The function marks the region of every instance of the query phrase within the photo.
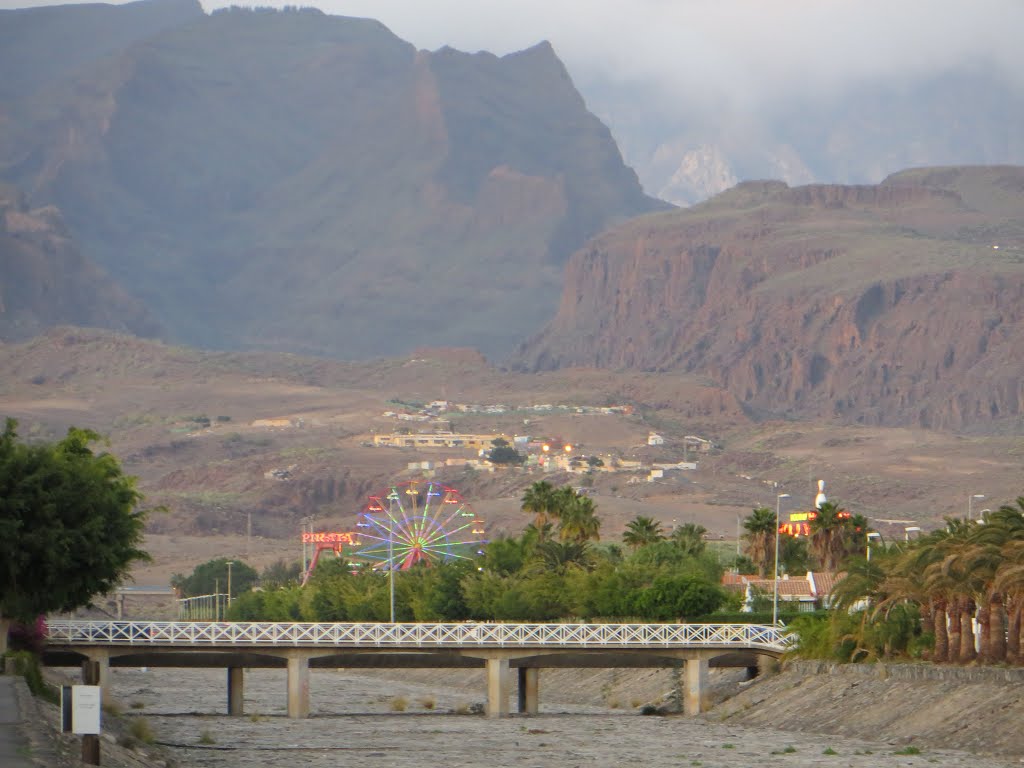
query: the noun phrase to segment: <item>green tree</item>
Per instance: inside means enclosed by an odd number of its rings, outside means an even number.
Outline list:
[[[693,556],[698,556],[704,552],[706,547],[705,537],[708,529],[698,524],[690,522],[677,527],[673,530],[670,538],[673,543],[687,554]]]
[[[302,576],[301,565],[297,560],[289,563],[282,558],[264,568],[259,578],[259,583],[264,589],[280,587],[293,584],[298,584]]]
[[[564,571],[567,567],[590,568],[595,560],[589,546],[586,542],[570,541],[559,542],[549,541],[539,544],[535,553],[539,562],[543,564],[545,570],[556,571]]]
[[[555,488],[546,481],[539,481],[531,485],[524,494],[521,501],[521,508],[524,512],[535,515],[533,524],[541,541],[546,537],[546,533],[550,530],[551,521],[557,517],[558,500],[555,496]]]
[[[866,532],[856,530],[857,526],[850,513],[840,507],[838,503],[824,501],[809,520],[810,534],[810,548],[822,571],[835,572],[846,557],[857,551],[863,551],[862,541]]]
[[[644,516],[638,516],[626,524],[626,529],[623,535],[623,543],[634,551],[649,544],[666,539],[660,523],[652,518]]]
[[[760,577],[764,577],[773,570],[776,529],[776,512],[766,507],[753,508],[751,515],[743,521],[745,549],[744,553],[754,564]]]
[[[581,543],[592,541],[598,541],[601,522],[596,515],[596,505],[591,497],[578,494],[571,486],[565,486],[555,493],[559,500],[559,538],[563,541],[570,541]]]
[[[660,621],[684,621],[688,618],[706,615],[715,611],[724,600],[724,595],[720,587],[694,574],[676,574],[666,573],[655,577],[650,586],[643,590],[636,601],[643,617]]]
[[[525,461],[525,457],[514,449],[507,440],[501,437],[496,437],[492,442],[492,447],[488,453],[488,457],[492,463],[497,464],[516,465],[521,464]]]
[[[225,557],[219,557],[198,565],[188,577],[178,574],[172,576],[171,585],[180,591],[183,597],[213,594],[218,592],[228,594],[228,586],[229,561],[231,580],[230,590],[232,597],[251,590],[258,580],[258,574],[252,567],[241,561]]]
[[[107,593],[123,581],[132,562],[149,559],[139,547],[144,529],[145,512],[139,508],[142,498],[136,487],[134,478],[124,475],[116,458],[107,452],[93,453],[91,445],[100,439],[94,431],[72,428],[60,442],[28,444],[18,441],[16,420],[8,419],[0,439],[0,653],[5,652],[11,620],[32,621],[39,615],[52,611],[69,611],[90,603],[94,596]]]

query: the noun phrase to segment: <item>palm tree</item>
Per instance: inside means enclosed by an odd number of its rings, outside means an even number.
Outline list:
[[[540,560],[547,570],[563,570],[570,567],[589,569],[594,563],[593,554],[588,543],[584,542],[570,541],[557,542],[553,541],[546,541],[539,545],[536,552]]]
[[[660,523],[649,517],[638,516],[628,523],[622,538],[624,544],[634,550],[652,543],[665,539]]]
[[[591,540],[599,541],[600,520],[595,515],[596,507],[591,497],[576,494],[571,487],[564,487],[572,494],[570,499],[566,494],[559,509],[560,524],[559,531],[559,538],[563,541],[569,541],[584,543]]]
[[[763,578],[773,568],[775,540],[777,534],[776,521],[776,511],[765,507],[752,509],[752,514],[743,521],[743,526],[746,532],[743,537],[745,541],[745,553],[755,565],[759,576]]]
[[[925,580],[925,569],[937,556],[935,549],[924,539],[905,545],[897,545],[891,549],[891,559],[884,561],[885,578],[878,588],[879,596],[875,615],[887,613],[897,604],[914,603],[920,607],[922,632],[934,635],[934,646],[929,655],[932,661],[946,661],[948,656],[948,633],[945,598],[928,591]]]
[[[1006,595],[1006,607],[1008,616],[1006,657],[1008,662],[1016,664],[1022,661],[1021,647],[1022,613],[1024,613],[1024,540],[1012,540],[1004,546],[1002,553],[1005,562],[996,576],[995,587]]]
[[[854,551],[855,532],[851,523],[851,514],[833,502],[823,502],[810,521],[810,548],[823,571],[835,572],[843,560]]]
[[[534,515],[534,527],[537,533],[538,541],[543,541],[550,528],[551,520],[556,517],[557,503],[554,487],[546,481],[540,481],[532,484],[523,495],[521,502],[521,510]]]
[[[949,635],[948,660],[964,663],[976,657],[973,626],[973,620],[976,606],[972,594],[974,586],[970,582],[970,574],[964,571],[966,560],[963,555],[965,550],[971,546],[970,534],[977,522],[947,517],[945,529],[934,534],[933,541],[934,556],[925,571],[926,584],[931,594],[939,594],[948,601]]]
[[[1008,544],[1012,541],[1024,539],[1024,518],[1012,508],[1005,508],[989,514],[984,518],[985,524],[971,527],[969,535],[969,543],[960,554],[963,558],[962,571],[967,574],[973,597],[978,606],[977,617],[980,630],[980,657],[987,662],[1000,662],[1005,660],[1007,651],[1004,609],[1005,595],[997,583],[998,572],[1007,565],[1005,554]]]
[[[677,546],[689,555],[696,556],[702,553],[706,547],[704,538],[707,533],[707,529],[700,525],[693,523],[686,523],[679,526],[672,532],[671,539]]]

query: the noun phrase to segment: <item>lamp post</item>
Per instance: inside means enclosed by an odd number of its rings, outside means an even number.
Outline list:
[[[227,571],[227,605],[229,609],[232,598],[232,567],[235,561],[226,561]]]
[[[773,626],[777,626],[778,622],[778,582],[779,560],[779,542],[781,522],[780,520],[781,510],[781,499],[791,497],[788,493],[777,494],[775,545],[774,571],[773,590]]]
[[[968,520],[973,520],[972,508],[973,500],[977,499],[980,500],[985,499],[985,494],[973,494],[968,497]]]

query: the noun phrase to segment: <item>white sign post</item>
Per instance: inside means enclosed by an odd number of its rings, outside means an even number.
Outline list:
[[[73,685],[72,690],[72,733],[79,735],[98,735],[101,731],[101,687],[94,685]]]

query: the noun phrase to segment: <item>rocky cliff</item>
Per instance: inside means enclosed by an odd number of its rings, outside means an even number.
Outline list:
[[[128,296],[114,280],[79,252],[70,238],[59,211],[53,207],[30,209],[22,195],[12,188],[0,186],[0,340],[9,341],[26,339],[53,325],[68,324],[99,327],[130,332],[142,336],[158,336],[159,330],[157,323],[141,304]]]
[[[570,259],[560,309],[548,328],[521,348],[514,364],[531,369],[576,365],[702,372],[729,389],[754,414],[766,417],[821,417],[868,424],[915,425],[943,429],[1013,429],[1020,425],[1024,406],[1024,168],[1004,167],[924,170],[895,175],[878,186],[810,186],[791,188],[780,182],[747,182],[694,209],[642,217],[596,239]]]
[[[66,40],[74,67],[52,67],[23,87],[0,91],[0,179],[32,191],[32,205],[57,204],[84,251],[149,306],[174,339],[199,346],[268,349],[360,359],[407,353],[420,345],[473,346],[492,356],[508,354],[523,337],[536,332],[557,305],[562,266],[573,251],[612,222],[667,206],[645,196],[605,127],[589,112],[552,47],[546,43],[504,57],[451,50],[419,51],[374,20],[328,16],[313,9],[222,10],[207,16],[184,0],[157,0],[181,15],[177,23],[110,35],[99,49]],[[58,8],[0,16],[48,51],[66,39],[67,20]],[[77,10],[75,18],[101,12],[109,28],[131,26],[130,8],[146,4]],[[25,53],[0,57],[14,79],[36,65]]]

